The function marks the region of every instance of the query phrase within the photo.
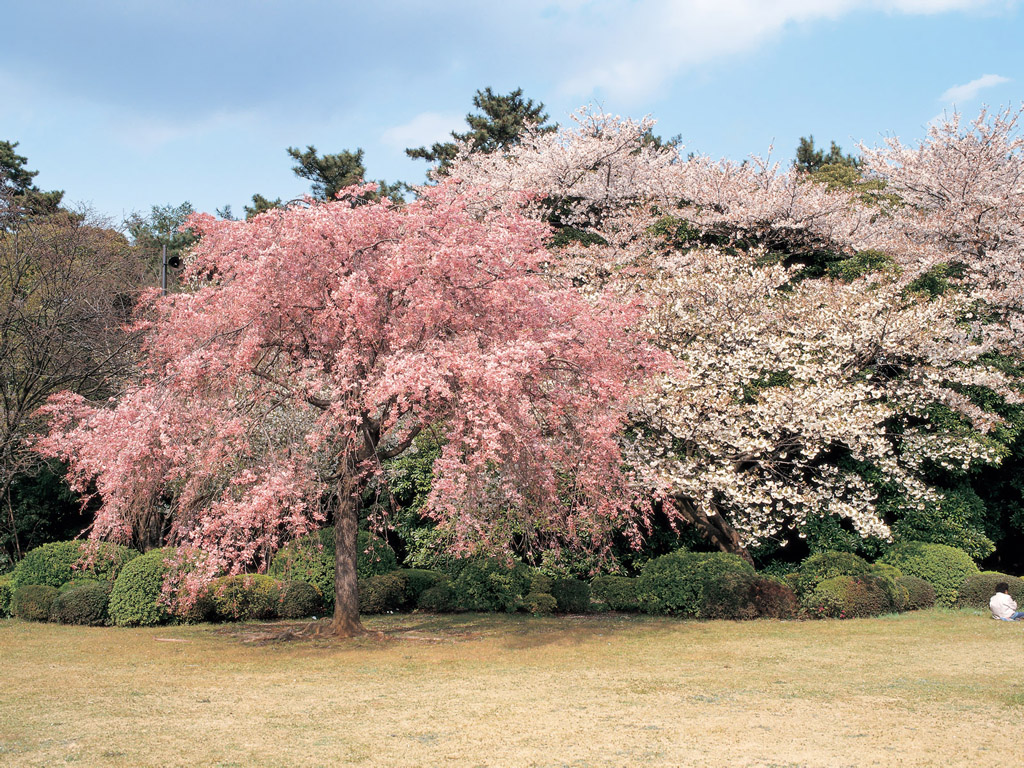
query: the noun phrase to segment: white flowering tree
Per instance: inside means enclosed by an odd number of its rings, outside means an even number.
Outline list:
[[[634,406],[635,425],[623,438],[648,486],[671,503],[671,513],[694,525],[720,548],[743,554],[753,544],[801,530],[813,519],[840,518],[863,536],[890,536],[881,501],[906,511],[942,504],[942,494],[923,479],[929,466],[961,471],[1000,461],[1007,447],[992,435],[1001,418],[971,397],[980,387],[1005,402],[1022,402],[1012,381],[989,362],[993,355],[1020,349],[1022,151],[1013,113],[981,117],[963,132],[956,116],[915,149],[898,143],[865,154],[869,173],[887,183],[886,194],[874,202],[861,191],[834,190],[757,158],[742,164],[682,158],[676,149],[651,140],[651,124],[581,111],[572,127],[553,134],[534,133],[501,156],[463,152],[450,166],[450,177],[491,188],[500,205],[523,206],[563,228],[548,268],[564,272],[589,294],[610,291],[647,302],[646,331],[684,365],[685,373],[668,375]]]

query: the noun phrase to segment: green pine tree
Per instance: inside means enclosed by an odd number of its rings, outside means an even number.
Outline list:
[[[451,132],[454,142],[435,142],[430,148],[424,147],[406,149],[406,154],[410,157],[437,163],[437,172],[444,175],[459,151],[457,142],[473,141],[473,151],[489,153],[505,149],[518,143],[520,135],[527,124],[537,125],[543,133],[557,130],[557,125],[547,125],[548,116],[544,111],[544,104],[523,97],[522,89],[518,88],[506,95],[496,94],[488,87],[477,91],[472,100],[474,105],[481,113],[467,113],[466,120],[470,130],[463,133]]]

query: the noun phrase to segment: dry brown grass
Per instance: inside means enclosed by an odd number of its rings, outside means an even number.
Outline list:
[[[1024,705],[1021,671],[1024,625],[991,621],[979,613],[934,611],[870,620],[807,622],[683,622],[636,617],[534,618],[517,616],[387,617],[366,622],[387,639],[272,641],[281,626],[183,627],[134,630],[0,622],[0,764],[20,766],[84,765],[93,766],[740,766],[1015,766],[1024,764],[1019,734]]]

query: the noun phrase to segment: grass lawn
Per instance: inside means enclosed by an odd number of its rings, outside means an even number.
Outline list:
[[[268,641],[264,636],[281,625],[231,625],[145,629],[88,628],[0,620],[0,765],[22,766],[84,765],[91,766],[733,766],[1015,766],[1024,764],[1024,625],[992,621],[981,613],[937,610],[868,620],[791,622],[689,622],[629,616],[541,618],[522,616],[403,616],[368,618],[367,626],[387,633],[385,639]]]

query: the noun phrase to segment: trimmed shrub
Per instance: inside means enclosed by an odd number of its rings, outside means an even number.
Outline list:
[[[11,602],[13,590],[11,584],[12,578],[12,574],[9,573],[0,575],[0,618],[11,617]]]
[[[824,581],[839,576],[858,576],[869,572],[870,565],[867,561],[853,553],[837,551],[824,551],[808,557],[799,567],[796,585],[796,591],[798,595],[802,596],[811,592]]]
[[[365,579],[360,579],[358,587],[360,612],[368,614],[377,614],[398,612],[406,609],[408,605],[407,582],[400,572],[395,572],[371,576]]]
[[[989,599],[995,594],[995,586],[1003,581],[1008,584],[1011,597],[1019,603],[1024,603],[1024,580],[1019,578],[994,571],[984,571],[968,577],[959,589],[956,603],[957,607],[989,609]]]
[[[716,582],[729,573],[754,573],[753,567],[736,555],[724,553],[697,553],[680,550],[652,560],[645,565],[636,585],[637,598],[640,609],[646,613],[701,617],[705,602],[704,594],[708,585]]]
[[[900,569],[892,565],[881,562],[877,562],[870,565],[868,571],[872,575],[881,576],[889,578],[895,581],[904,575]]]
[[[108,582],[92,581],[84,581],[66,590],[60,590],[51,607],[50,619],[63,624],[97,626],[105,624],[108,617],[108,602],[112,585]]]
[[[611,575],[597,576],[591,581],[591,592],[594,597],[605,604],[609,610],[636,612],[639,607],[636,588],[636,579],[627,577]]]
[[[896,545],[881,558],[881,562],[896,566],[906,576],[913,576],[923,579],[932,585],[935,591],[937,604],[949,607],[955,604],[960,587],[968,577],[979,572],[973,560],[963,551],[946,545],[920,542],[903,542]]]
[[[423,569],[402,569],[394,572],[400,574],[406,581],[407,608],[416,607],[423,592],[447,580],[448,576],[438,571]]]
[[[844,575],[830,578],[823,581],[811,592],[805,595],[802,600],[803,606],[808,615],[815,618],[855,618],[876,616],[894,611],[895,605],[891,587],[884,578],[869,575],[851,576]]]
[[[113,582],[125,564],[139,556],[138,552],[129,548],[105,542],[92,543],[75,540],[44,544],[29,551],[13,571],[13,588],[28,584],[38,584],[60,587],[78,577],[86,577]],[[88,566],[80,569],[75,567],[93,554]]]
[[[278,614],[281,618],[288,619],[304,618],[315,615],[320,610],[322,603],[320,595],[312,585],[301,581],[293,580],[280,583],[280,594],[278,610]]]
[[[735,572],[724,574],[721,578],[705,584],[703,603],[700,614],[703,618],[741,620],[760,618],[790,619],[796,616],[799,601],[792,589],[782,580],[754,573]]]
[[[209,590],[216,617],[223,621],[241,621],[264,620],[277,618],[278,605],[281,597],[280,584],[277,579],[265,574],[239,574],[214,579]]]
[[[935,605],[935,590],[930,584],[922,579],[911,576],[901,576],[896,581],[898,586],[907,591],[907,598],[904,610],[917,610],[930,608]]]
[[[591,590],[589,584],[580,580],[568,578],[554,579],[550,593],[556,601],[557,611],[561,613],[571,613],[576,614],[589,612]]]
[[[751,585],[751,595],[759,618],[791,619],[796,617],[799,607],[799,601],[794,591],[786,581],[769,577],[758,576]]]
[[[430,587],[421,594],[417,603],[417,608],[422,611],[441,613],[449,613],[457,610],[457,604],[454,590],[450,582],[442,581],[434,587]]]
[[[549,614],[554,612],[558,605],[555,597],[549,593],[532,591],[524,597],[523,604],[523,608],[528,612],[534,614]]]
[[[289,542],[276,553],[266,573],[281,580],[299,580],[310,584],[318,591],[326,608],[333,608],[334,600],[335,548],[334,540],[335,527],[328,527]],[[395,552],[378,537],[371,537],[367,531],[359,531],[357,541],[357,576],[364,579],[371,576],[392,571],[398,568]]]
[[[167,572],[165,561],[176,553],[173,548],[155,549],[133,559],[124,566],[113,585],[108,608],[111,621],[118,626],[150,626],[165,623],[171,618],[170,611],[161,603],[163,579]]]
[[[554,582],[553,578],[542,573],[536,572],[531,575],[530,592],[538,593],[551,594]]]
[[[49,585],[27,584],[14,589],[12,599],[12,612],[15,617],[25,620],[34,621],[48,621],[51,613],[53,603],[58,595],[58,588]]]
[[[456,604],[460,610],[488,612],[515,612],[521,605],[526,594],[531,591],[531,576],[526,566],[519,563],[510,565],[496,557],[467,560],[452,584]]]

